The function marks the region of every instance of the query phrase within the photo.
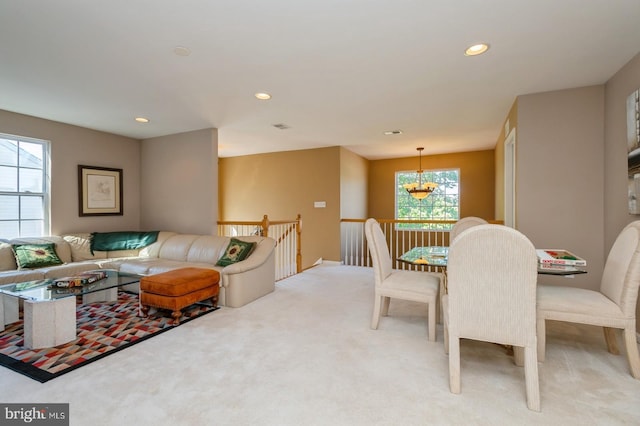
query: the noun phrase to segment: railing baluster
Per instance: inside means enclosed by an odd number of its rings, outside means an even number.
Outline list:
[[[437,267],[412,265],[396,260],[405,252],[416,246],[447,246],[449,229],[457,221],[451,220],[446,221],[440,220],[404,220],[378,219],[387,241],[394,268],[406,270],[437,270]],[[344,265],[363,266],[372,266],[364,231],[364,223],[367,219],[341,219],[342,261]],[[410,224],[431,225],[418,229],[405,229],[398,227],[398,224]]]
[[[276,280],[280,280],[289,276],[294,275],[301,271],[301,258],[300,249],[301,227],[301,218],[299,214],[295,220],[279,221],[270,221],[265,214],[262,221],[218,221],[218,235],[223,236],[236,237],[256,235],[268,236],[276,240],[275,257]]]

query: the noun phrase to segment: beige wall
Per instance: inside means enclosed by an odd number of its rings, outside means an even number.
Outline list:
[[[142,145],[141,177],[143,209],[141,215],[141,226],[145,229],[168,230],[182,233],[205,234],[213,235],[217,234],[218,208],[218,192],[217,129],[205,129],[196,131],[143,140]]]
[[[495,154],[493,150],[480,151],[430,156],[423,156],[422,165],[425,170],[456,168],[460,168],[460,179],[461,217],[476,216],[491,220],[495,219],[494,214],[494,190],[495,186],[494,169]],[[370,162],[369,173],[369,197],[368,216],[381,219],[395,219],[395,172],[400,171],[407,171],[416,170],[418,166],[418,156],[384,160],[374,160]]]
[[[271,220],[283,220],[294,219],[299,213],[302,218],[302,267],[307,268],[319,259],[334,261],[340,261],[340,169],[341,147],[291,151],[235,157],[221,158],[219,164],[219,174],[220,192],[219,196],[220,220],[239,221],[260,221],[265,213]],[[326,201],[326,208],[314,208],[314,201]]]
[[[628,214],[627,191],[626,100],[629,94],[640,87],[640,54],[638,54],[614,75],[606,84],[604,117],[605,121],[604,178],[604,226],[605,254],[609,251],[615,239],[624,226],[633,221],[640,220],[640,216]],[[637,330],[640,330],[640,303],[636,310]]]
[[[621,229],[629,223],[640,219],[640,215],[630,215],[628,211],[627,188],[627,156],[626,133],[627,129],[626,116],[626,100],[629,95],[640,87],[640,54],[638,54],[609,80],[606,85],[605,106],[605,150],[604,154],[605,182],[604,200],[605,206],[605,246],[608,251]]]
[[[505,152],[504,145],[505,141],[511,130],[517,128],[517,99],[515,100],[501,128],[496,144],[494,153],[495,163],[495,219],[503,221],[505,220],[505,175],[504,158]]]
[[[535,246],[541,248],[564,248],[575,252],[589,260],[589,273],[572,279],[545,276],[540,278],[541,283],[551,282],[594,289],[598,287],[604,261],[604,201],[603,197],[604,173],[604,85],[527,95],[518,97],[517,146],[516,150],[517,160],[517,228],[531,239]]]
[[[0,132],[9,134],[51,141],[51,235],[79,231],[86,232],[97,231],[138,230],[140,225],[140,141],[124,137],[11,112],[0,110]],[[88,165],[123,169],[123,216],[115,216],[79,217],[77,165]]]

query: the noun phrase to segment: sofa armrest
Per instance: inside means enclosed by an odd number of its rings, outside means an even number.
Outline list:
[[[258,268],[270,259],[270,254],[274,251],[276,243],[274,239],[267,237],[258,242],[256,247],[249,257],[242,261],[227,266],[222,269],[222,273],[225,275],[232,275],[241,273]],[[227,281],[225,280],[225,286],[227,285]]]

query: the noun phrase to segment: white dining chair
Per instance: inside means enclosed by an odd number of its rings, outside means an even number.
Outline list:
[[[461,219],[456,222],[453,226],[450,232],[450,245],[456,237],[465,230],[471,227],[488,223],[486,220],[479,217],[472,216],[468,216]]]
[[[608,255],[598,290],[551,285],[538,285],[537,305],[538,359],[544,362],[546,341],[546,320],[552,320],[593,325],[603,327],[605,339],[609,352],[619,354],[616,341],[615,329],[622,329],[630,371],[634,378],[640,379],[640,360],[636,338],[636,307],[640,282],[640,221],[635,221],[626,226],[617,237]]]
[[[458,235],[450,247],[448,261],[448,292],[443,298],[445,352],[449,354],[450,389],[452,393],[461,393],[460,358],[460,339],[469,339],[513,346],[516,365],[524,365],[527,405],[530,410],[540,411],[540,400],[536,346],[536,302],[537,258],[535,248],[526,236],[511,228],[499,225],[484,224],[472,227]]]
[[[436,340],[436,316],[438,292],[442,278],[442,273],[392,269],[392,261],[385,236],[378,222],[371,218],[365,221],[365,232],[368,248],[372,259],[374,272],[375,290],[374,310],[371,325],[371,329],[377,329],[380,321],[380,316],[388,314],[389,305],[391,298],[426,303],[428,312],[428,338],[431,342]]]

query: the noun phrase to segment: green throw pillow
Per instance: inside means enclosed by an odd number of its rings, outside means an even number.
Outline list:
[[[256,244],[255,242],[248,242],[242,241],[231,237],[231,240],[224,254],[218,261],[216,264],[218,266],[227,266],[234,263],[239,262],[247,258],[254,248]]]
[[[54,243],[50,243],[46,244],[16,244],[12,245],[18,267],[21,269],[30,268],[36,268],[55,265],[59,265],[63,263],[56,253]]]

